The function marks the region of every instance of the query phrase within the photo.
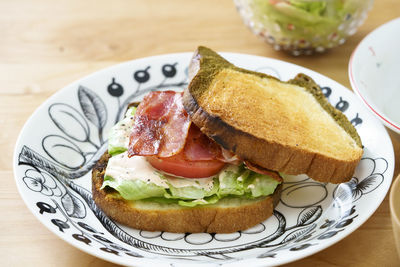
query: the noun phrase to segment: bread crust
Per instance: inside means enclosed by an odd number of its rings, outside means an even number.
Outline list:
[[[267,77],[265,74],[253,72],[237,68],[212,51],[203,47],[202,52],[207,56],[207,63],[203,63],[212,66],[204,70],[202,68],[202,56],[200,52],[196,52],[192,64],[196,65],[195,70],[200,74],[190,73],[193,78],[188,87],[184,92],[183,102],[185,109],[190,116],[192,121],[207,135],[226,149],[231,151],[243,159],[251,162],[264,168],[293,175],[306,174],[313,179],[321,182],[338,183],[346,182],[350,180],[361,157],[362,153],[362,148],[358,156],[348,160],[333,158],[321,153],[306,150],[300,147],[296,147],[290,146],[274,141],[263,139],[236,128],[226,122],[218,116],[210,114],[204,110],[198,100],[207,91],[207,86],[203,84],[214,77],[221,68],[233,68],[240,71],[263,77]],[[361,142],[357,133],[354,128],[344,115],[334,108],[324,99],[322,99],[322,107],[335,118],[334,118],[355,141],[360,148]],[[312,87],[313,93],[323,96],[319,88],[310,78],[304,75],[300,75],[288,83],[303,84],[307,79]],[[277,80],[274,77],[269,78]]]
[[[247,229],[269,218],[273,213],[274,207],[279,203],[281,189],[281,185],[278,186],[273,195],[260,198],[238,206],[224,206],[217,204],[190,208],[172,204],[159,206],[156,204],[147,206],[141,201],[128,201],[116,196],[116,191],[109,188],[101,189],[104,178],[104,174],[110,155],[106,152],[97,163],[93,169],[92,174],[92,192],[95,203],[112,219],[122,224],[138,229],[149,231],[163,231],[181,233],[197,233],[201,232],[216,233],[229,233]]]

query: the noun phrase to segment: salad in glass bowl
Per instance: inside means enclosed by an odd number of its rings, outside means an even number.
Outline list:
[[[234,0],[235,4],[245,23],[255,34],[261,36],[264,40],[273,45],[274,49],[288,51],[294,55],[307,54],[311,54],[314,52],[323,52],[330,48],[343,44],[348,37],[354,34],[359,26],[364,22],[368,11],[372,6],[373,0]]]

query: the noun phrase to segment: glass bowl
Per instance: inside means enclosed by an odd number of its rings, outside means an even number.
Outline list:
[[[275,50],[282,50],[287,51],[294,55],[320,53],[344,43],[348,37],[354,34],[359,26],[363,23],[369,10],[372,6],[373,0],[233,0],[245,24],[257,35],[272,45]]]

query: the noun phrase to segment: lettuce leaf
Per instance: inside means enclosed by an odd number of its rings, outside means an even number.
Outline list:
[[[201,199],[189,200],[190,201],[180,200],[179,199],[178,204],[182,206],[189,207],[194,207],[198,205],[202,205],[213,204],[217,203],[219,201],[220,197],[216,195],[215,195]]]
[[[236,195],[240,196],[244,195],[248,198],[256,198],[262,196],[266,196],[272,194],[279,183],[279,182],[275,180],[269,176],[257,173],[245,168],[243,165],[239,166],[235,166],[231,165],[222,172],[221,172],[219,176],[220,182],[220,186],[219,195]]]
[[[193,200],[194,199],[202,199],[209,196],[215,195],[218,191],[219,187],[218,183],[218,179],[214,179],[214,183],[212,189],[208,191],[198,187],[193,186],[189,186],[181,187],[177,188],[169,184],[169,189],[165,195],[166,198],[183,199],[181,200],[189,199]],[[168,182],[168,178],[164,178],[167,180]]]
[[[207,197],[203,199],[187,200],[173,199],[161,197],[156,197],[143,199],[142,201],[154,202],[162,204],[179,204],[180,206],[189,207],[193,207],[198,205],[202,205],[213,204],[219,201],[220,198],[216,195],[212,195],[214,196]]]
[[[219,175],[220,186],[219,195],[242,195],[245,193],[244,182],[247,178],[250,175],[251,171],[244,168],[243,165],[239,166],[231,165],[224,169]]]
[[[217,203],[222,198],[229,196],[251,199],[272,194],[279,183],[271,177],[253,172],[245,168],[243,164],[240,166],[230,165],[220,172],[218,176],[213,179],[213,186],[210,190],[206,190],[200,187],[193,186],[177,187],[172,186],[167,177],[159,173],[160,177],[166,181],[168,188],[164,188],[153,183],[145,182],[141,180],[130,180],[114,178],[109,176],[105,177],[102,188],[108,186],[113,188],[118,191],[123,198],[129,200],[136,200],[147,199],[162,203],[176,203],[182,206],[191,207],[199,205],[205,205]]]
[[[115,144],[113,144],[109,142],[108,151],[108,153],[112,156],[120,154],[128,150],[127,149],[126,147],[121,147]]]
[[[123,198],[129,200],[138,200],[153,197],[164,197],[166,190],[162,187],[158,186],[153,183],[148,183],[141,180],[135,180],[115,179],[110,176],[105,176],[103,184],[102,189],[107,186],[111,187],[118,191]]]
[[[279,182],[275,180],[268,176],[261,174],[253,172],[251,172],[251,173],[246,181],[246,192],[251,195],[252,198],[256,198],[262,196],[266,196],[272,194],[279,183]]]

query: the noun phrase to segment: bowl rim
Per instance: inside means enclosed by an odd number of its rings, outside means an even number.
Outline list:
[[[369,38],[389,25],[398,23],[400,25],[400,16],[383,24],[378,27],[366,35],[358,44],[352,53],[349,60],[348,69],[348,73],[351,86],[353,90],[356,94],[369,109],[387,126],[395,132],[400,133],[400,125],[394,122],[378,108],[372,102],[368,102],[367,98],[362,94],[362,90],[360,90],[354,77],[354,58],[356,54],[360,51],[360,47],[364,45]]]
[[[398,175],[394,180],[392,184],[390,192],[389,201],[390,210],[393,222],[398,226],[400,226],[400,212],[397,212],[395,208],[395,193],[396,189],[398,189],[400,185],[400,175]],[[400,207],[398,207],[398,210],[400,211]],[[399,193],[400,193],[400,192],[396,192]]]

